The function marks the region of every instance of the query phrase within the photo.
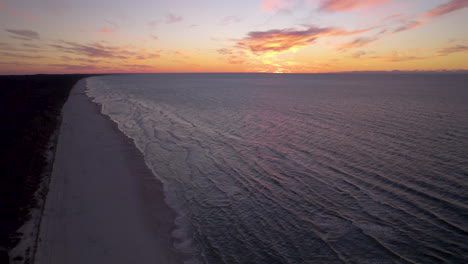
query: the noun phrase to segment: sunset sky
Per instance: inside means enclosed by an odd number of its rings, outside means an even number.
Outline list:
[[[317,72],[415,70],[468,70],[468,0],[239,0],[233,1],[211,0],[0,0],[0,74],[73,73],[150,72]]]

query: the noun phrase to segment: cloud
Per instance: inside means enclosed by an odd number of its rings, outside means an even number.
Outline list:
[[[6,43],[0,43],[0,50],[2,51],[6,51],[18,53],[27,53],[34,52],[32,53],[38,52],[41,47],[40,46],[28,43],[23,43],[22,46],[18,45],[13,45]],[[22,47],[27,47],[25,48],[20,48]]]
[[[444,15],[468,7],[468,0],[450,0],[449,2],[441,5],[425,13],[424,16],[429,17],[435,17]]]
[[[141,60],[156,59],[161,57],[161,54],[157,53],[144,53],[144,54],[136,56],[135,59],[137,60]]]
[[[306,28],[302,30],[294,29],[275,29],[267,31],[257,31],[249,32],[247,36],[236,43],[238,48],[250,50],[253,54],[258,55],[272,54],[296,50],[310,45],[316,42],[317,39],[324,37],[330,37],[345,36],[359,34],[372,30],[374,28],[352,31],[348,31],[341,29],[332,27],[322,28],[314,26],[303,26]]]
[[[353,58],[360,58],[368,53],[364,51],[357,51],[350,56]]]
[[[322,34],[330,33],[332,29],[328,28],[310,27],[304,30],[284,29],[277,29],[266,31],[256,31],[248,33],[248,36],[242,40],[238,42],[238,46],[247,48],[255,54],[259,55],[270,52],[285,52],[290,50],[304,47],[309,45],[316,41],[317,38]]]
[[[305,30],[289,29],[275,29],[267,31],[257,31],[249,32],[247,37],[237,42],[237,46],[249,50],[256,55],[262,55],[268,53],[279,53],[294,50],[308,46],[314,43],[318,38],[328,36],[328,37],[350,35],[361,33],[369,30],[370,29],[355,31],[347,31],[336,28],[322,28],[314,26],[305,26]]]
[[[111,34],[115,33],[115,30],[110,28],[103,28],[96,31],[98,33],[107,34]]]
[[[33,44],[27,43],[23,43],[23,46],[26,47],[36,49],[40,48],[40,46]]]
[[[81,65],[63,64],[49,64],[49,66],[58,67],[59,67],[65,70],[80,71],[92,71],[96,70],[100,68],[95,65]]]
[[[362,47],[369,44],[374,42],[378,40],[381,37],[378,35],[374,35],[376,36],[366,37],[359,37],[348,43],[343,44],[337,49],[340,50],[347,50],[349,49]]]
[[[157,26],[161,21],[159,20],[153,20],[149,22],[148,23],[148,24],[151,29],[155,29]]]
[[[101,43],[80,44],[72,42],[66,41],[62,41],[57,44],[51,44],[50,46],[59,50],[66,53],[77,55],[85,56],[95,58],[117,59],[124,60],[143,60],[159,58],[161,55],[155,52],[150,52],[143,50],[138,50],[131,46],[122,47],[116,46],[112,46]]]
[[[358,37],[356,38],[352,41],[348,43],[343,44],[337,49],[342,51],[344,50],[362,47],[372,43],[378,40],[388,32],[384,29],[379,32],[373,36],[365,37]]]
[[[297,1],[293,0],[261,0],[261,10],[264,12],[273,12],[290,13],[290,9],[296,5],[297,5]]]
[[[15,53],[4,52],[0,52],[0,57],[9,57],[13,58],[30,59],[36,59],[45,58],[42,56],[27,55]]]
[[[457,46],[452,46],[443,48],[438,50],[436,54],[436,56],[447,56],[454,53],[463,53],[468,52],[468,46],[466,45],[455,45]]]
[[[392,1],[393,0],[320,0],[319,10],[323,11],[332,12],[342,12],[360,9],[371,8],[375,6],[380,5],[384,3]]]
[[[40,18],[33,15],[25,12],[21,12],[11,9],[10,9],[4,4],[0,3],[0,10],[2,10],[7,12],[18,17],[28,20],[37,21],[41,20]]]
[[[418,15],[414,17],[401,18],[396,21],[403,24],[392,32],[396,33],[412,29],[429,23],[431,19],[468,7],[468,0],[450,0],[450,1],[426,12]],[[387,19],[397,19],[399,16],[393,17],[392,16]]]
[[[66,56],[61,56],[60,59],[67,61],[75,61],[89,63],[94,64],[100,62],[97,60],[95,60],[83,58],[74,58]]]
[[[390,56],[386,57],[384,56],[378,57],[380,56],[376,56],[371,58],[376,59],[382,60],[386,62],[400,62],[417,60],[421,60],[429,58],[430,57],[412,56]]]
[[[247,57],[245,53],[241,50],[230,49],[222,48],[223,49],[218,49],[217,52],[222,55],[227,57],[227,63],[232,64],[250,64],[248,63],[247,62]]]
[[[241,21],[241,19],[239,17],[235,16],[227,16],[223,18],[222,18],[219,23],[222,25],[229,25],[227,24],[237,23]]]
[[[50,46],[65,52],[78,55],[82,55],[91,57],[110,58],[119,58],[124,59],[127,57],[122,56],[117,53],[115,48],[113,47],[104,46],[98,43],[96,44],[90,44],[84,45],[67,41],[63,41],[63,44],[53,44]]]
[[[156,71],[154,70],[158,69],[153,66],[147,65],[129,64],[124,64],[126,65],[120,65],[131,71]]]
[[[228,55],[233,54],[233,51],[229,49],[223,48],[222,49],[218,49],[217,52],[223,55]]]
[[[396,19],[400,19],[405,15],[402,13],[395,13],[397,14],[393,14],[385,17],[378,20],[378,22],[391,21]]]
[[[410,21],[403,25],[393,31],[393,33],[396,33],[412,29],[420,26],[424,24],[423,22],[415,20],[411,21]]]
[[[170,24],[177,23],[183,20],[183,17],[181,16],[176,15],[171,13],[169,13],[166,17],[166,24]]]
[[[12,37],[21,38],[19,39],[26,40],[36,40],[40,39],[40,37],[39,33],[36,32],[31,30],[22,30],[6,29],[6,31],[12,34],[13,34]]]

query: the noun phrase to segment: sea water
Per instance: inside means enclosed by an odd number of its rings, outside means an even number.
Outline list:
[[[167,202],[177,213],[176,247],[196,263],[468,263],[468,76],[460,74],[138,74],[100,76],[87,79],[88,94],[133,142],[144,155],[146,163],[163,184]]]

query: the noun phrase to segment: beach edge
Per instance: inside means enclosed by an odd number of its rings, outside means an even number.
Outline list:
[[[130,260],[148,262],[157,261],[161,263],[182,263],[182,258],[175,249],[172,233],[175,228],[175,212],[165,203],[162,184],[147,167],[141,153],[130,139],[123,134],[109,117],[101,113],[99,106],[86,95],[86,78],[82,78],[72,89],[69,97],[63,108],[63,117],[51,179],[42,217],[37,248],[33,263],[100,263],[105,262],[126,263]],[[104,179],[94,180],[98,175]],[[72,214],[77,211],[81,212],[77,215]],[[85,173],[79,169],[86,169]],[[126,200],[120,200],[124,196]],[[122,228],[128,229],[123,232]]]

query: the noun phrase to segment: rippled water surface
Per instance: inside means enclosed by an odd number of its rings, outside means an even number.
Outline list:
[[[134,142],[144,154],[147,164],[164,184],[168,203],[178,212],[177,247],[193,258],[189,262],[214,263],[468,263],[468,75],[417,74],[325,74],[321,75],[229,74],[156,74],[152,75],[126,75],[95,77],[88,79],[88,93]]]

